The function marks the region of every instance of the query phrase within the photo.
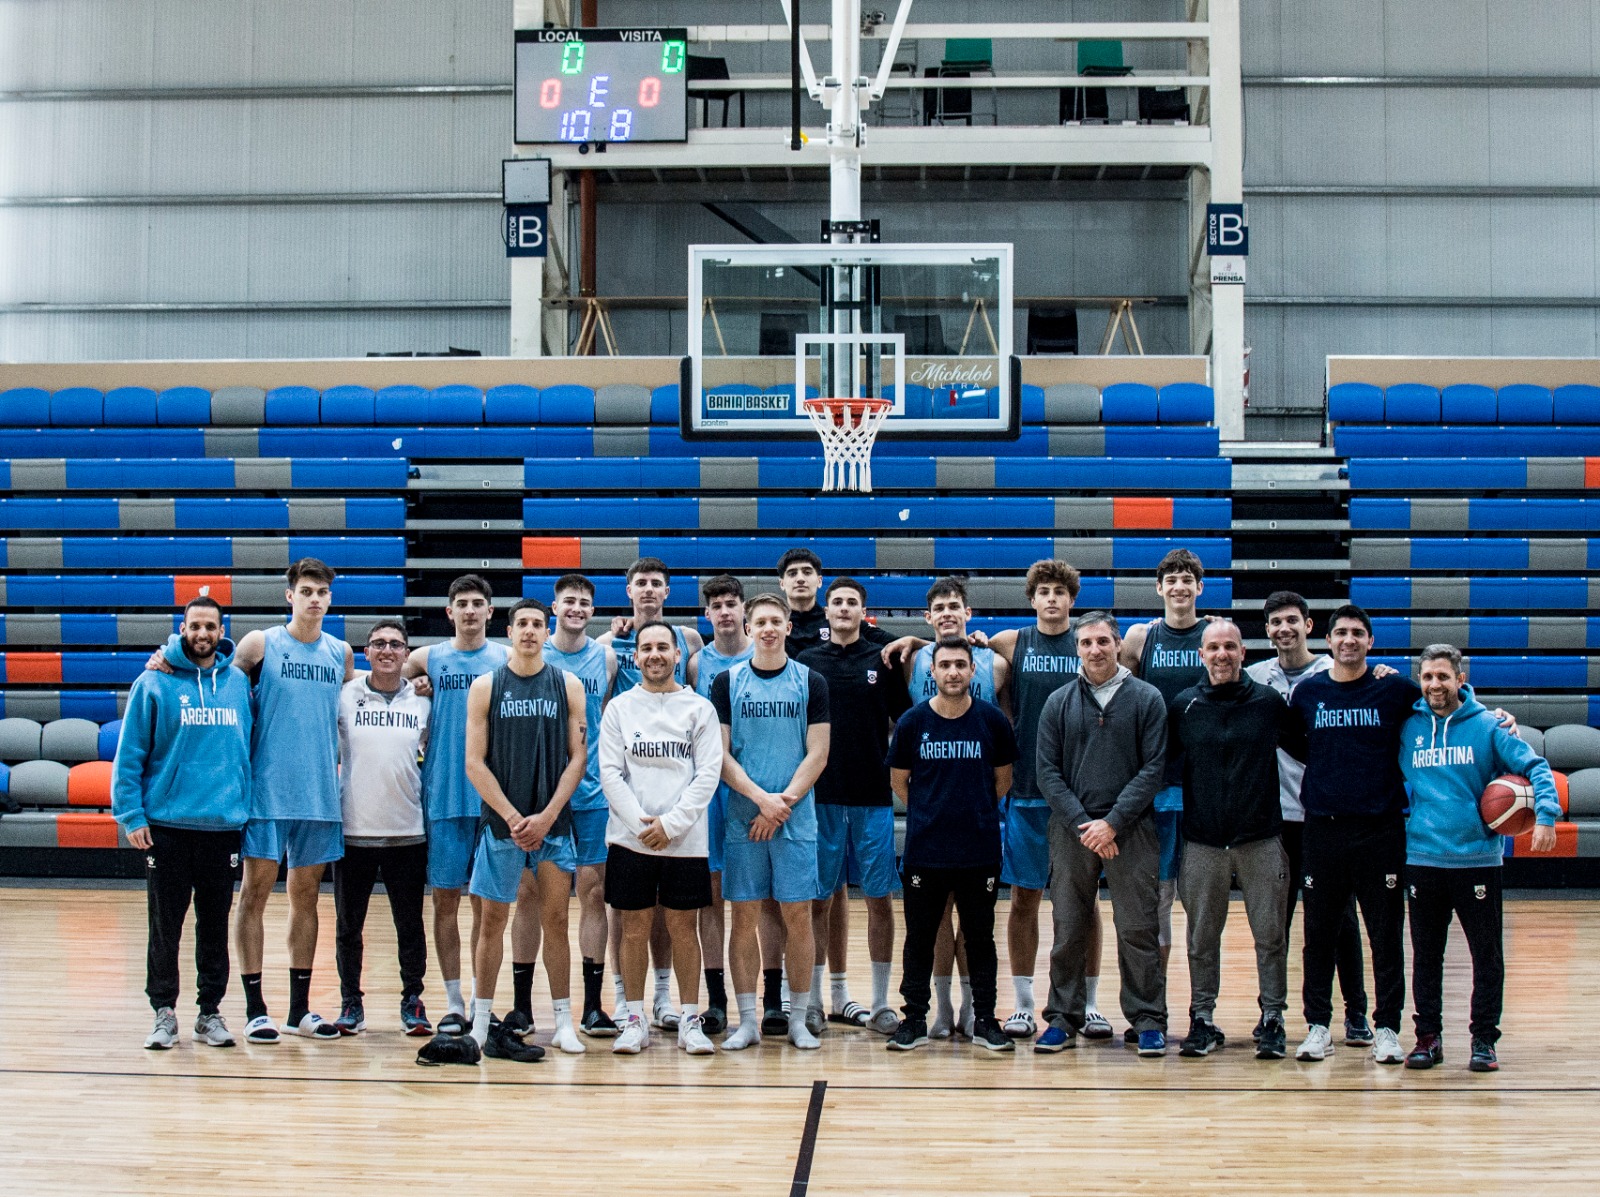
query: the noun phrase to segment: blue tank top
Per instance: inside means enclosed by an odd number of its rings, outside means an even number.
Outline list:
[[[1168,705],[1183,691],[1205,679],[1207,674],[1198,652],[1208,621],[1201,619],[1189,629],[1173,629],[1162,619],[1150,623],[1140,659],[1139,677],[1157,688]],[[1162,790],[1154,802],[1155,809],[1164,811],[1181,810],[1181,795],[1169,792],[1182,784],[1183,755],[1180,749],[1167,754]]]
[[[752,656],[754,647],[753,642],[741,653],[733,656],[727,656],[719,652],[714,646],[714,642],[707,642],[699,653],[695,689],[701,696],[709,698],[712,685],[716,678],[736,664],[749,660]]]
[[[617,673],[613,696],[623,693],[639,684],[641,676],[635,663],[636,637],[631,636],[614,638],[610,645],[617,655]],[[675,680],[681,685],[686,683],[687,662],[690,654],[687,638],[681,626],[674,629],[680,652],[680,659],[674,674]]]
[[[994,652],[988,648],[974,647],[973,652],[974,674],[968,689],[972,697],[997,704],[994,679]],[[914,659],[910,688],[913,705],[938,695],[938,687],[931,674],[934,646],[930,644],[919,650]]]
[[[585,773],[569,804],[572,810],[607,810],[607,803],[599,780],[599,728],[607,681],[606,646],[586,637],[582,648],[570,654],[555,648],[553,640],[547,641],[542,652],[546,661],[579,678],[583,685],[586,697],[587,745],[587,763]]]
[[[1018,630],[1011,663],[1010,684],[1013,699],[1018,756],[1013,772],[1012,799],[1023,804],[1044,804],[1036,780],[1037,737],[1039,720],[1046,700],[1059,688],[1077,676],[1079,666],[1074,633],[1071,629],[1055,635],[1046,635],[1036,625]]]
[[[465,740],[469,690],[474,679],[505,664],[510,655],[507,645],[488,641],[476,650],[461,651],[446,642],[429,646],[426,672],[433,689],[428,745],[424,760],[424,805],[428,820],[479,818],[482,799],[465,775]]]
[[[265,630],[265,646],[255,694],[256,716],[253,729],[251,818],[342,822],[337,770],[338,699],[344,683],[346,643],[324,632],[310,645],[295,639],[282,624]]]
[[[730,747],[734,757],[756,785],[770,792],[782,792],[806,754],[807,712],[810,689],[810,668],[790,659],[776,678],[761,678],[746,661],[729,669]],[[774,837],[799,842],[816,842],[815,794],[809,790]],[[728,793],[726,829],[728,843],[747,841],[749,826],[759,812],[754,802],[732,790]]]

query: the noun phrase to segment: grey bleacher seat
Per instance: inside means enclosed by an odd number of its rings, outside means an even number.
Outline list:
[[[10,781],[10,795],[15,802],[24,806],[67,806],[69,767],[56,761],[33,760],[19,763],[12,767]]]
[[[42,727],[36,720],[19,717],[0,718],[0,761],[8,763],[36,760],[40,757]]]
[[[1543,756],[1545,740],[1544,732],[1537,728],[1519,724],[1519,736],[1536,753]]]
[[[237,386],[220,388],[212,393],[211,420],[212,425],[259,426],[265,423],[265,392],[262,388]]]
[[[1549,728],[1545,734],[1544,754],[1553,769],[1569,773],[1577,770],[1600,767],[1600,729],[1574,724],[1565,724]]]
[[[87,719],[68,718],[53,721],[43,726],[40,751],[41,759],[71,764],[99,759],[98,745],[99,725]]]
[[[1600,768],[1585,768],[1569,774],[1569,817],[1580,817],[1589,818],[1600,817]]]
[[[602,424],[648,425],[650,421],[651,392],[649,388],[636,384],[607,384],[596,389],[595,396],[595,423]]]
[[[1078,383],[1055,384],[1045,388],[1045,424],[1098,424],[1101,418],[1101,400],[1099,391],[1094,385]]]

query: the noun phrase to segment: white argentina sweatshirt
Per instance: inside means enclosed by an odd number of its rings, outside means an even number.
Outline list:
[[[709,853],[706,811],[719,780],[723,757],[720,725],[713,704],[690,689],[682,688],[667,694],[651,693],[639,685],[611,700],[602,715],[599,745],[600,781],[610,809],[605,841],[648,856],[703,857]],[[658,854],[646,848],[638,840],[645,816],[657,816],[672,842]]]

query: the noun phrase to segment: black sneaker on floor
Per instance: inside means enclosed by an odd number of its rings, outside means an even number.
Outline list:
[[[1263,1032],[1266,1018],[1262,1018],[1252,1029],[1251,1034],[1253,1041],[1259,1042]]]
[[[1286,1054],[1286,1029],[1281,1017],[1275,1015],[1263,1019],[1260,1034],[1256,1041],[1256,1059],[1283,1059]]]
[[[1005,1034],[998,1021],[992,1018],[974,1019],[971,1041],[974,1046],[995,1052],[1015,1052],[1015,1042]]]
[[[406,1035],[417,1037],[426,1036],[431,1037],[435,1030],[428,1019],[425,1007],[420,997],[415,995],[402,997],[400,1008],[401,1021]]]
[[[440,1066],[449,1064],[476,1065],[480,1062],[481,1053],[476,1041],[469,1036],[458,1036],[440,1032],[418,1050],[416,1064],[427,1066]]]
[[[619,1032],[617,1025],[603,1010],[596,1008],[585,1013],[578,1029],[585,1035],[592,1038],[603,1039],[615,1038]]]
[[[1212,1051],[1225,1045],[1225,1035],[1219,1028],[1203,1019],[1197,1017],[1191,1019],[1191,1024],[1188,1034],[1180,1044],[1179,1055],[1183,1057],[1195,1058],[1209,1055]]]
[[[354,1036],[365,1030],[364,1006],[361,1000],[354,999],[343,1002],[340,1016],[335,1020],[334,1025],[342,1036]]]
[[[720,1034],[727,1029],[727,1013],[724,1007],[712,1006],[706,1009],[702,1016],[702,1030],[709,1035]]]
[[[886,1045],[888,1051],[910,1051],[918,1047],[926,1045],[929,1041],[925,1019],[903,1018],[899,1027]]]
[[[442,1017],[437,1025],[437,1032],[444,1035],[455,1036],[466,1035],[470,1030],[470,1022],[463,1013],[451,1011]]]
[[[1123,1033],[1123,1042],[1125,1046],[1130,1046],[1137,1047],[1139,1039],[1139,1034],[1131,1025]]]
[[[765,1037],[780,1037],[788,1034],[789,1016],[781,1009],[768,1008],[764,1010],[760,1026],[761,1034]]]
[[[1441,1034],[1419,1034],[1414,1049],[1405,1057],[1404,1064],[1407,1069],[1422,1070],[1431,1068],[1444,1062],[1444,1057]]]
[[[525,1040],[534,1034],[535,1028],[533,1019],[523,1011],[514,1008],[496,1025],[506,1034],[512,1036],[519,1040]]]
[[[1471,1056],[1468,1067],[1471,1072],[1493,1072],[1499,1070],[1495,1045],[1486,1040],[1474,1038],[1471,1045]]]
[[[1346,1018],[1344,1024],[1344,1045],[1349,1046],[1371,1046],[1374,1042],[1374,1033],[1366,1016],[1362,1015],[1353,1015]]]
[[[542,1047],[524,1043],[507,1031],[503,1024],[499,1029],[491,1031],[483,1050],[483,1054],[491,1058],[527,1063],[537,1062],[543,1059],[545,1053]]]

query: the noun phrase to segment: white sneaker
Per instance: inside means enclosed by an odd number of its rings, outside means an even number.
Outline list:
[[[886,1036],[891,1036],[898,1030],[900,1019],[898,1015],[892,1008],[885,1006],[873,1012],[867,1024],[868,1029]]]
[[[280,1039],[280,1032],[267,1014],[250,1019],[245,1030],[245,1037],[248,1042],[255,1044],[277,1044]]]
[[[678,1031],[678,1044],[687,1054],[699,1056],[713,1055],[717,1049],[704,1032],[701,1017],[697,1015],[681,1021]]]
[[[805,1024],[805,1020],[790,1018],[788,1037],[791,1044],[798,1049],[805,1050],[815,1050],[821,1048],[821,1040],[811,1032]]]
[[[613,1042],[612,1050],[614,1054],[638,1054],[649,1045],[649,1028],[643,1019],[638,1017],[630,1017],[624,1024],[621,1032]]]
[[[170,1007],[164,1007],[155,1012],[152,1030],[144,1042],[144,1048],[152,1050],[165,1050],[176,1046],[179,1041],[178,1025],[174,1010]]]
[[[741,1019],[739,1025],[724,1038],[722,1046],[725,1051],[738,1051],[759,1045],[762,1039],[759,1023],[759,1019]]]
[[[343,1037],[335,1025],[326,1021],[317,1013],[307,1012],[296,1026],[287,1029],[294,1034],[317,1041],[334,1041]]]
[[[575,1030],[569,1021],[562,1021],[557,1024],[552,1040],[552,1046],[566,1054],[582,1054],[586,1053],[586,1047],[578,1037]]]
[[[1397,1065],[1405,1061],[1397,1033],[1386,1028],[1379,1027],[1374,1029],[1374,1045],[1372,1049],[1373,1059],[1379,1064]]]
[[[1036,1033],[1036,1027],[1033,1012],[1028,1010],[1018,1010],[1005,1020],[1002,1026],[1002,1031],[1007,1037],[1015,1039],[1032,1039]]]
[[[652,1025],[663,1030],[673,1031],[678,1029],[681,1019],[680,1013],[667,998],[659,1001],[653,1006]]]
[[[1330,1031],[1327,1026],[1312,1025],[1309,1029],[1306,1037],[1296,1051],[1295,1058],[1301,1061],[1321,1061],[1334,1054],[1335,1049]],[[1396,1037],[1397,1051],[1398,1042]]]
[[[199,1014],[194,1027],[195,1041],[213,1047],[235,1047],[236,1043],[234,1037],[228,1029],[220,1013]]]

